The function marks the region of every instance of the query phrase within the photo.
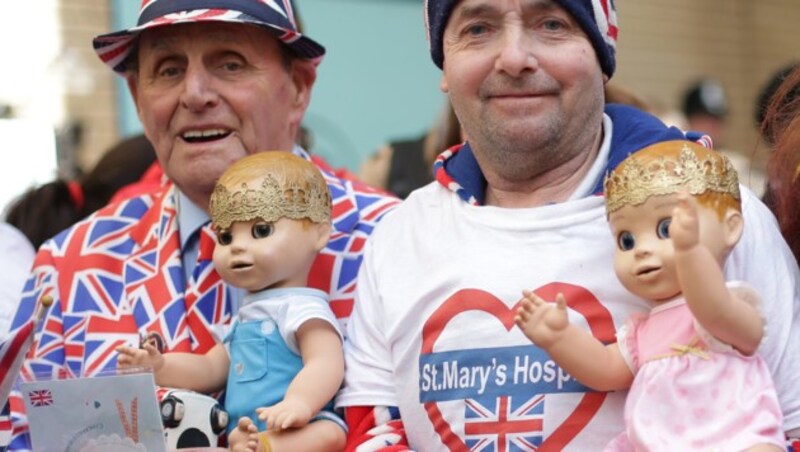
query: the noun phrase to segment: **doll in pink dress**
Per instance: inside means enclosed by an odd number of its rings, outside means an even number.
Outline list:
[[[617,333],[617,342],[606,346],[582,329],[569,323],[564,296],[558,295],[555,303],[549,303],[526,290],[515,321],[529,339],[546,351],[566,371],[583,384],[599,391],[629,390],[624,411],[626,430],[610,443],[605,450],[645,451],[674,450],[783,450],[782,415],[768,368],[756,352],[765,332],[765,323],[760,313],[758,295],[744,283],[724,281],[722,267],[727,256],[740,237],[743,229],[738,181],[730,162],[721,154],[689,142],[671,141],[650,146],[629,156],[605,180],[605,195],[608,218],[616,243],[614,267],[619,280],[630,292],[654,303],[651,312],[631,317]]]

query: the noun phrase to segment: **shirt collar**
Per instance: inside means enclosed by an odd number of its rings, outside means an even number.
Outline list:
[[[178,224],[181,250],[185,248],[189,240],[194,233],[210,220],[208,213],[194,203],[176,187],[178,200],[177,204]]]

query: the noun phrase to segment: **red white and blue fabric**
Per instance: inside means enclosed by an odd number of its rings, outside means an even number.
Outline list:
[[[325,52],[324,47],[299,32],[291,0],[142,0],[137,25],[129,29],[98,36],[93,41],[94,49],[102,61],[116,72],[123,74],[126,70],[126,60],[130,52],[134,47],[139,32],[149,28],[175,24],[213,21],[254,24],[267,28],[280,40],[294,51],[298,56],[320,62]]]
[[[18,327],[32,318],[35,302],[44,294],[53,295],[54,302],[41,323],[41,334],[34,342],[30,357],[22,364],[22,379],[31,379],[34,373],[45,373],[62,377],[91,376],[116,367],[116,346],[138,344],[140,336],[158,332],[167,350],[203,353],[215,343],[211,328],[227,324],[231,318],[230,295],[211,264],[214,236],[209,226],[202,229],[197,265],[188,286],[185,281],[180,252],[174,187],[168,183],[160,192],[123,201],[106,207],[45,243],[37,255],[33,272],[12,325]],[[333,232],[328,247],[321,252],[313,266],[308,285],[328,292],[334,313],[344,323],[352,310],[357,270],[361,263],[364,244],[376,224],[398,201],[356,182],[339,179],[323,171],[333,198]],[[19,393],[12,392],[13,450],[30,450],[26,417],[21,403],[14,404],[14,399],[22,400]]]
[[[6,403],[2,405],[2,409],[0,412],[0,452],[4,452],[7,448],[11,440],[12,434],[12,425],[10,413],[10,405]]]
[[[517,450],[532,451],[537,450],[543,441],[544,407],[545,396],[541,394],[515,396],[490,396],[479,399],[469,399],[465,401],[465,419],[464,424],[465,442],[470,451],[510,451]]]
[[[4,340],[0,346],[0,406],[5,406],[12,387],[19,374],[20,369],[26,354],[31,346],[35,330],[35,321],[33,316],[18,328],[14,329]]]

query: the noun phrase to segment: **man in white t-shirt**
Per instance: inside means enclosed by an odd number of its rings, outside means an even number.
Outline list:
[[[600,393],[587,390],[559,368],[542,350],[532,345],[514,325],[514,314],[523,289],[532,289],[547,300],[562,291],[568,301],[570,319],[604,341],[613,341],[615,329],[632,313],[647,310],[647,303],[623,289],[612,270],[614,245],[603,209],[602,178],[629,153],[660,141],[686,139],[683,132],[629,106],[604,106],[603,87],[614,72],[617,25],[613,0],[427,0],[424,8],[432,59],[443,71],[441,82],[470,141],[443,153],[435,163],[436,181],[414,193],[378,227],[368,243],[357,286],[357,302],[347,330],[345,385],[336,403],[345,409],[350,432],[349,447],[372,451],[391,445],[419,450],[599,450],[622,429],[623,393]],[[800,309],[797,267],[769,212],[750,191],[742,187],[745,233],[726,265],[726,277],[750,282],[762,295],[768,330],[760,351],[774,374],[787,430],[800,430],[800,387],[793,381],[800,372]]]

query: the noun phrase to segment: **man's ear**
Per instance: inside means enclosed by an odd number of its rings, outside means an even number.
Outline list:
[[[310,95],[317,76],[316,63],[310,60],[300,59],[295,59],[292,63],[291,75],[295,90],[295,94],[294,105],[304,113],[310,101]]]
[[[729,249],[734,247],[741,237],[743,232],[744,225],[742,213],[734,209],[728,209],[725,214],[723,220],[723,232],[725,235],[724,240]]]
[[[320,222],[313,225],[317,233],[315,248],[318,252],[322,250],[328,243],[330,238],[332,227],[330,222]]]
[[[141,119],[141,115],[139,113],[138,90],[137,75],[127,74],[125,77],[126,82],[137,112],[137,114]]]
[[[448,93],[449,91],[449,86],[447,80],[445,76],[445,72],[443,70],[442,73],[440,80],[440,90],[444,93]]]

